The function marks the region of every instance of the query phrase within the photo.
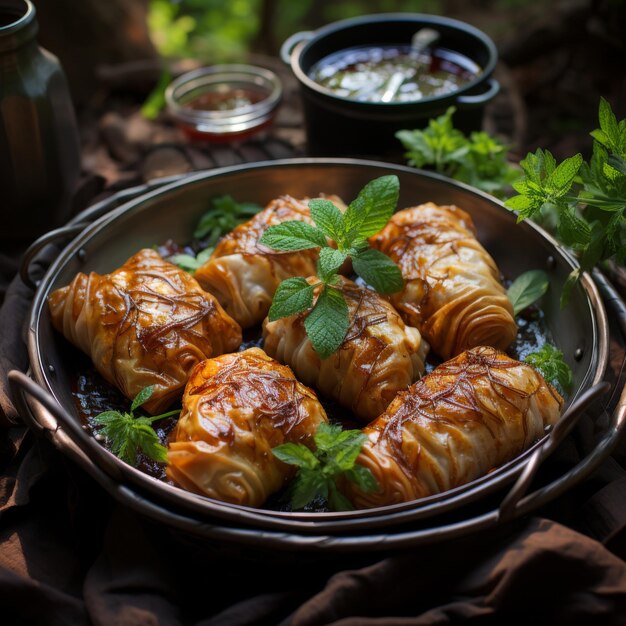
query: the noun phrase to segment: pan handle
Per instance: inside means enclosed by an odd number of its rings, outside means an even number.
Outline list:
[[[61,241],[70,237],[75,236],[91,223],[105,214],[140,195],[180,180],[189,174],[176,175],[154,179],[145,184],[125,189],[95,204],[81,212],[67,225],[49,232],[40,237],[29,246],[22,258],[19,273],[23,282],[32,289],[36,289],[38,281],[32,280],[30,266],[33,260],[46,245]]]
[[[614,425],[608,429],[604,437],[584,459],[558,480],[524,498],[525,494],[542,462],[557,449],[589,406],[612,388],[608,382],[601,382],[588,389],[577,399],[554,427],[547,441],[535,451],[514,485],[499,506],[498,521],[505,522],[520,516],[526,511],[537,507],[553,497],[572,487],[592,472],[606,457],[617,443],[623,426],[626,421],[626,388],[614,413]]]
[[[82,231],[85,227],[89,225],[89,222],[78,222],[80,223],[71,224],[53,230],[43,235],[34,241],[26,250],[22,258],[19,273],[22,280],[26,285],[32,289],[36,289],[39,282],[32,279],[30,271],[30,267],[33,260],[40,252],[47,245],[73,237]]]
[[[13,398],[18,404],[19,409],[25,423],[38,434],[47,433],[54,436],[60,427],[74,445],[89,459],[93,458],[95,454],[108,475],[117,480],[122,481],[124,477],[116,464],[112,460],[113,456],[103,446],[93,446],[90,441],[91,437],[82,428],[59,404],[54,397],[24,373],[17,370],[12,370],[7,374]],[[40,423],[32,413],[25,396],[29,396],[44,407],[51,415],[49,423]]]

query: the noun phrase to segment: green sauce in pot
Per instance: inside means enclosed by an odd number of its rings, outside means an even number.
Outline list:
[[[475,63],[461,54],[442,48],[435,48],[429,55],[423,52],[418,55],[412,54],[410,46],[381,46],[353,47],[336,52],[315,63],[309,74],[310,78],[339,96],[363,102],[411,102],[447,94],[457,90],[479,76],[483,70]],[[394,96],[384,101],[383,96],[390,88]]]

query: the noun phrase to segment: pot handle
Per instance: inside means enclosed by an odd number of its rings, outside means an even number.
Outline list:
[[[54,397],[24,373],[18,370],[12,370],[7,374],[13,398],[25,424],[37,434],[48,433],[53,436],[60,427],[75,446],[90,460],[94,455],[94,450],[89,441],[90,437],[83,429],[59,404]],[[112,460],[112,455],[101,446],[97,446],[95,454],[108,475],[118,480],[122,480],[123,476],[116,464]],[[30,410],[25,396],[31,396],[35,401],[43,406],[53,416],[49,423],[41,423]]]
[[[536,450],[513,486],[500,505],[498,517],[500,521],[508,521],[518,516],[518,505],[525,494],[539,468],[545,459],[557,449],[584,413],[585,409],[610,389],[610,384],[606,382],[601,382],[587,390],[572,404],[568,410],[556,424],[546,442]],[[596,448],[582,463],[577,465],[576,469],[585,464],[589,463],[591,458],[595,456]],[[575,483],[569,483],[570,472],[561,479],[568,482],[568,489]],[[542,490],[533,493],[532,498],[541,496]]]
[[[459,95],[456,99],[457,104],[464,106],[478,106],[486,104],[488,102],[500,92],[500,84],[495,78],[489,78],[486,83],[488,87],[485,93],[473,95]]]
[[[312,31],[301,31],[292,35],[285,40],[280,49],[280,59],[287,65],[291,65],[291,55],[295,47],[301,42],[313,38],[314,32]]]

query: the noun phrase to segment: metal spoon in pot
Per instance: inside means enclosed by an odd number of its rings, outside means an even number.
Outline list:
[[[430,65],[431,58],[430,53],[426,59],[420,59],[421,54],[440,38],[440,33],[434,29],[428,28],[422,28],[413,35],[409,54],[409,58],[417,63],[414,76],[408,76],[405,71],[397,71],[392,74],[381,97],[381,102],[390,103],[399,89],[406,79],[410,77],[414,78],[418,76],[424,68]]]

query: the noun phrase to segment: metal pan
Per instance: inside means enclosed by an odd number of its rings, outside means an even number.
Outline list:
[[[549,436],[519,457],[471,484],[419,501],[365,511],[342,513],[285,513],[225,504],[172,487],[128,466],[108,452],[82,429],[71,393],[71,382],[65,354],[66,342],[51,327],[45,299],[52,290],[69,282],[78,271],[109,272],[139,249],[167,239],[186,240],[211,196],[229,193],[241,200],[252,200],[262,204],[285,192],[297,197],[332,191],[350,200],[368,180],[387,173],[398,174],[401,189],[400,208],[426,201],[459,205],[473,216],[481,240],[506,276],[515,276],[527,270],[541,268],[548,272],[552,287],[541,303],[554,339],[573,370],[573,390],[569,404],[603,379],[608,353],[608,331],[605,310],[592,280],[587,275],[575,289],[568,307],[562,311],[559,306],[560,287],[576,263],[556,241],[532,223],[515,224],[515,216],[490,196],[440,176],[400,166],[348,159],[294,159],[221,169],[189,176],[138,195],[84,228],[60,254],[41,281],[31,311],[28,340],[32,377],[50,397],[46,407],[37,402],[32,414],[32,426],[54,431],[59,424],[64,431],[59,446],[69,454],[68,439],[99,474],[106,476],[115,484],[124,484],[154,506],[200,522],[231,525],[284,533],[349,533],[384,527],[388,533],[394,525],[420,522],[431,526],[443,515],[458,512],[503,489],[520,475],[532,459],[542,458],[555,441]],[[614,421],[608,434],[611,444],[624,421]]]

